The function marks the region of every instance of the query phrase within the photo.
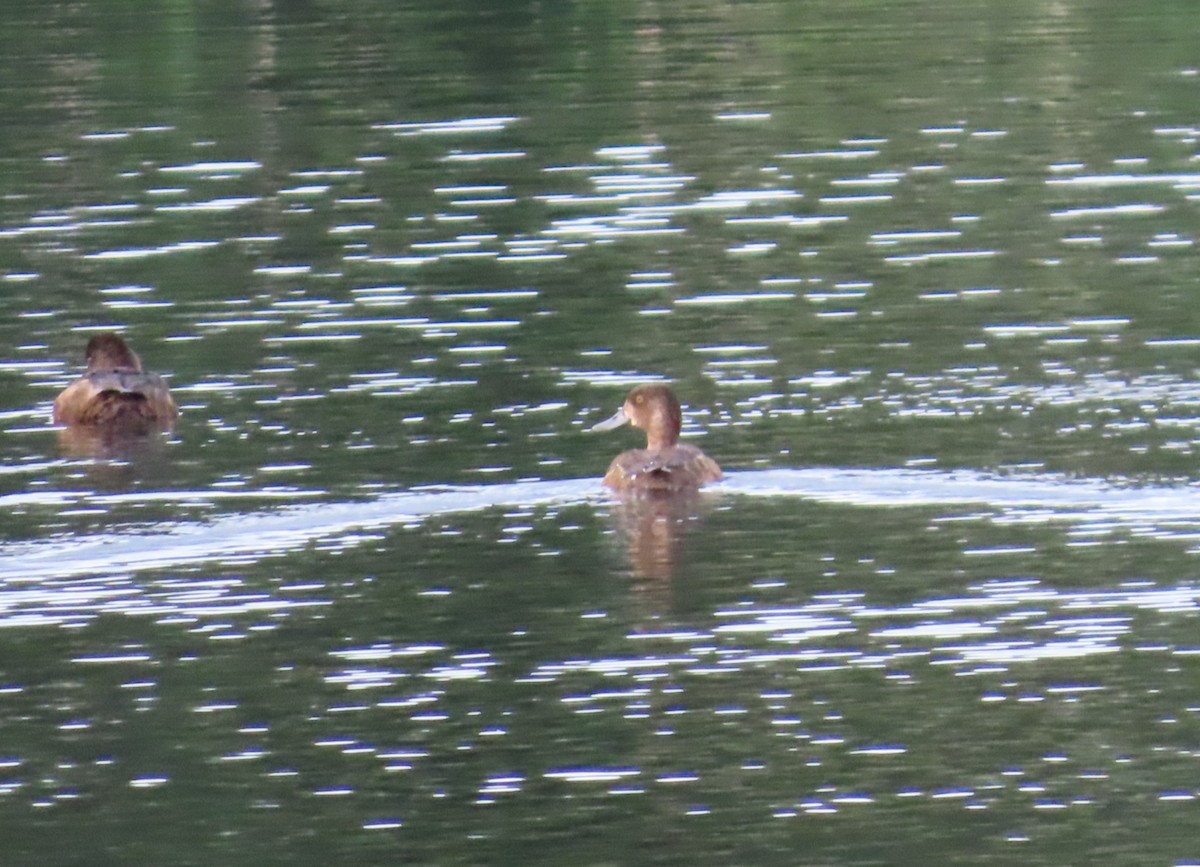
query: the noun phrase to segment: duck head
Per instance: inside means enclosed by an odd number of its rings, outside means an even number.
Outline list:
[[[131,350],[120,336],[114,333],[108,332],[94,335],[87,344],[85,355],[88,372],[103,371],[117,371],[140,372],[142,367],[139,357]]]
[[[674,446],[678,441],[681,428],[682,416],[680,405],[672,390],[667,385],[640,385],[630,391],[623,405],[614,415],[592,427],[591,431],[607,431],[627,423],[644,431],[647,436],[647,449],[654,450]]]

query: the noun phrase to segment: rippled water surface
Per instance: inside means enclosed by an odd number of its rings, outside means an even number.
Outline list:
[[[1200,864],[1200,514],[1197,262],[1200,198],[1200,14],[1178,4],[920,2],[444,3],[181,3],[160,14],[106,4],[15,2],[0,9],[0,159],[0,426],[0,828],[12,863]],[[723,464],[728,479],[693,498],[619,502],[599,488],[605,466],[637,433],[588,434],[635,383],[670,380],[684,403],[684,435]],[[141,442],[101,442],[50,425],[52,399],[81,369],[83,344],[96,331],[117,330],[169,381],[183,412],[174,434]]]

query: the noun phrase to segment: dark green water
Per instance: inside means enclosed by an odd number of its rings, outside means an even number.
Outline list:
[[[917,2],[293,3],[19,3],[0,9],[0,388],[0,831],[7,864],[1200,864],[1197,427],[1200,13],[1186,4]],[[176,434],[149,447],[98,456],[50,427],[51,400],[77,374],[90,333],[117,328],[171,385],[183,410]],[[723,464],[730,478],[700,499],[656,507],[611,502],[597,480],[634,433],[586,434],[636,382],[670,379],[685,403],[685,434]]]

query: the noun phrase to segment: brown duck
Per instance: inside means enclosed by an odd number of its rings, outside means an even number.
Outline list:
[[[622,407],[610,418],[594,426],[592,431],[606,431],[627,423],[646,431],[647,448],[624,451],[612,461],[603,480],[604,485],[618,492],[650,491],[667,492],[691,490],[723,478],[720,466],[697,447],[678,443],[682,419],[680,404],[671,389],[664,385],[643,385],[630,391]]]
[[[116,333],[101,333],[90,338],[86,350],[87,371],[60,393],[54,402],[53,418],[55,423],[71,426],[87,426],[130,430],[169,429],[174,423],[179,412],[165,382],[160,376],[143,370],[140,359]]]

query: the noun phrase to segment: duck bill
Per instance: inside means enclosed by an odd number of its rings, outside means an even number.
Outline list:
[[[601,432],[611,430],[625,424],[629,421],[623,406],[614,415],[590,428],[590,432]]]

